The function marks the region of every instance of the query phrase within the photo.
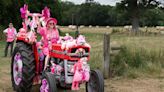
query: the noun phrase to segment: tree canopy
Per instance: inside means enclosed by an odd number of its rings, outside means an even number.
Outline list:
[[[158,7],[159,3],[157,0],[121,0],[121,2],[116,4],[118,5],[117,6],[118,10],[121,10],[127,13],[127,15],[128,13],[130,17],[129,17],[131,21],[133,31],[138,31],[139,25],[139,20],[142,15],[144,15],[145,12],[150,9],[154,9],[154,8]],[[154,17],[153,15],[152,17]]]
[[[98,2],[94,2],[93,0],[87,0],[89,1],[79,5],[77,5],[71,2],[65,1],[67,2],[63,2],[56,0],[0,0],[0,25],[7,27],[8,23],[11,22],[18,28],[20,28],[22,19],[21,20],[19,8],[23,6],[23,4],[28,4],[29,6],[29,10],[32,12],[41,12],[42,9],[46,6],[48,6],[51,10],[51,16],[57,18],[58,22],[59,20],[59,25],[61,25],[65,26],[73,24],[74,26],[75,24],[82,25],[86,25],[86,26],[90,25],[97,26],[95,25],[106,26],[115,26],[134,25],[134,27],[133,28],[137,30],[136,28],[140,26],[155,26],[159,25],[164,26],[164,8],[160,3],[155,0],[121,0],[121,2],[116,4],[116,6],[104,5],[99,4]]]

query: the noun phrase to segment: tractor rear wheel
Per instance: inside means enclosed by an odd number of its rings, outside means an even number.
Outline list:
[[[11,65],[11,77],[12,85],[15,91],[18,92],[30,92],[32,87],[33,81],[33,79],[35,75],[35,65],[34,54],[32,49],[32,45],[27,44],[23,42],[17,42],[16,46],[13,53]]]

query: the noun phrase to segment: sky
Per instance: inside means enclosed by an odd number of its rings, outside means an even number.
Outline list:
[[[101,4],[105,5],[109,5],[113,6],[117,3],[115,2],[119,2],[121,0],[93,0],[99,2]],[[80,4],[85,2],[87,0],[61,0],[64,1],[70,1],[75,3],[76,4]]]

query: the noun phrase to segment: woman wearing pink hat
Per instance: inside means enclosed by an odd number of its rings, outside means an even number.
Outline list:
[[[42,50],[44,54],[45,56],[46,54],[45,62],[44,71],[46,69],[49,59],[49,52],[51,49],[51,45],[55,43],[57,43],[57,42],[59,39],[59,33],[56,27],[57,21],[55,18],[50,18],[47,20],[46,27],[39,27],[38,29],[38,33],[42,36],[41,41],[43,45],[42,46]]]

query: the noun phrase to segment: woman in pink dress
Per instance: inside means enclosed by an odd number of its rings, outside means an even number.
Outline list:
[[[49,52],[51,49],[52,44],[57,43],[57,42],[59,39],[59,33],[56,27],[57,21],[55,18],[51,18],[47,20],[46,27],[39,27],[38,29],[38,33],[42,36],[41,41],[41,42],[43,45],[42,46],[42,50],[44,54],[45,56],[46,54],[45,62],[44,71],[46,69],[49,59]]]

